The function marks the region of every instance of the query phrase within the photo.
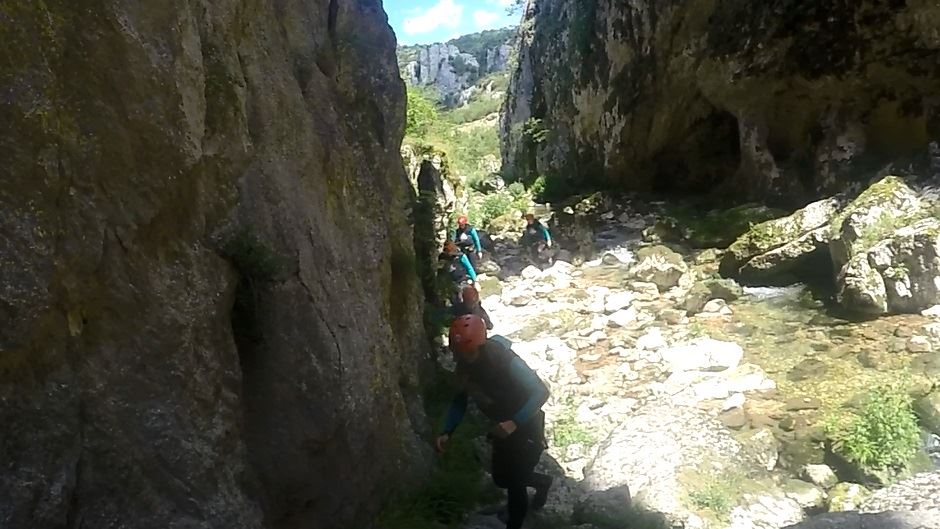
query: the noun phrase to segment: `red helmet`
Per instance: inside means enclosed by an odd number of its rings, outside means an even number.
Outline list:
[[[487,336],[486,325],[480,316],[470,314],[458,317],[451,324],[449,335],[449,346],[452,351],[463,354],[471,353],[486,342]]]
[[[472,286],[466,286],[462,291],[461,295],[463,300],[465,304],[475,304],[480,302],[479,292]]]
[[[459,226],[463,226],[467,224],[468,224],[468,219],[467,217],[462,215],[458,217],[457,222]]]

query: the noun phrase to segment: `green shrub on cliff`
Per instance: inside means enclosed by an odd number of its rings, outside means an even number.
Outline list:
[[[420,138],[424,137],[439,119],[435,95],[429,90],[424,88],[408,86],[407,93],[406,135]]]

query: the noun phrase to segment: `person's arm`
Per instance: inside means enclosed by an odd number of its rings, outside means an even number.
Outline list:
[[[541,230],[544,238],[546,242],[551,243],[552,239],[550,234],[546,226],[542,225],[540,225]]]
[[[512,420],[517,425],[525,424],[532,416],[535,412],[541,408],[549,398],[550,394],[548,389],[531,368],[528,367],[520,358],[516,357],[512,361],[510,365],[510,375],[520,382],[526,390],[529,396],[527,400],[519,410],[513,415]]]
[[[466,392],[462,392],[454,398],[447,413],[443,430],[443,435],[451,435],[463,419],[468,403],[468,396]]]
[[[475,283],[477,280],[477,274],[467,256],[465,254],[460,256],[460,261],[465,268],[471,280]]]
[[[476,228],[472,228],[470,231],[470,234],[473,240],[475,247],[475,252],[482,252],[482,246]]]

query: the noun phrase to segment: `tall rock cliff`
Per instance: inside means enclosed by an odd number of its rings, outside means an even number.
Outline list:
[[[443,104],[447,106],[458,106],[466,103],[476,90],[475,84],[489,74],[507,74],[516,29],[500,29],[465,35],[444,43],[399,47],[398,58],[403,78],[409,83],[415,86],[427,86],[433,88],[439,95]]]
[[[587,183],[643,190],[696,193],[716,189],[747,198],[804,198],[835,189],[886,161],[926,159],[931,142],[940,141],[940,31],[940,4],[932,0],[799,2],[787,0],[752,2],[718,0],[644,0],[626,3],[609,0],[530,0],[522,27],[519,64],[513,76],[502,125],[504,161],[526,179],[545,174],[558,185]]]
[[[379,0],[249,0],[142,2],[127,0],[101,2],[0,0],[0,309],[0,528],[165,528],[274,529],[345,527],[372,514],[389,482],[405,482],[425,467],[417,430],[422,419],[415,393],[420,362],[426,354],[408,212],[413,196],[399,157],[404,117],[404,91],[394,55],[395,42]]]

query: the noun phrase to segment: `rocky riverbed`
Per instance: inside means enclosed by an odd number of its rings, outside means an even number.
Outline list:
[[[637,507],[656,514],[669,526],[783,528],[825,511],[940,511],[937,410],[940,375],[940,309],[858,321],[801,283],[783,287],[744,287],[717,274],[727,252],[661,243],[650,228],[663,224],[663,212],[638,199],[595,210],[591,222],[593,250],[583,258],[562,250],[552,267],[531,267],[513,241],[497,239],[482,284],[485,305],[496,325],[494,333],[512,342],[513,348],[550,384],[553,394],[547,406],[549,448],[542,465],[558,478],[546,509],[528,523],[535,527],[572,527],[584,523],[635,516]],[[833,461],[825,426],[831,418],[858,409],[869,390],[888,384],[899,385],[917,399],[925,445],[904,481],[874,493]],[[500,527],[494,516],[477,515],[467,528]]]

